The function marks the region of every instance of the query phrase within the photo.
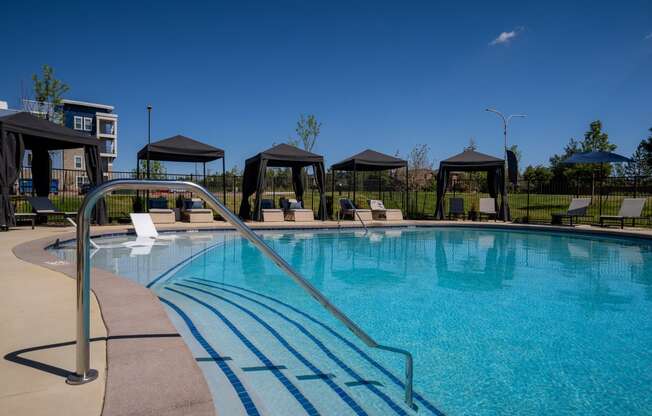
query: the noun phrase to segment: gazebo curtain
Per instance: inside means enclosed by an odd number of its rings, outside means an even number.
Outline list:
[[[445,214],[444,199],[451,171],[483,171],[487,173],[487,186],[490,197],[494,198],[496,205],[496,209],[499,213],[499,217],[509,221],[510,217],[508,202],[505,196],[504,177],[504,167],[484,167],[480,168],[472,167],[459,167],[440,166],[437,178],[437,196],[435,216],[438,219],[445,219]],[[501,195],[500,204],[499,206],[497,196]]]
[[[98,147],[96,146],[85,146],[85,154],[86,170],[91,186],[96,187],[104,182],[104,178],[101,160]],[[108,222],[107,207],[104,198],[100,198],[97,202],[93,211],[93,218],[96,223],[101,225]]]
[[[32,178],[32,190],[38,197],[48,197],[50,192],[52,177],[51,169],[52,167],[52,162],[48,150],[43,148],[33,149],[32,154],[31,172]]]
[[[252,163],[247,164],[244,171],[242,188],[243,196],[239,212],[239,216],[243,219],[248,220],[253,219],[257,221],[262,221],[262,196],[266,186],[266,171],[268,164],[268,159],[260,159]],[[318,210],[318,218],[322,220],[326,220],[325,181],[325,172],[323,163],[312,163],[317,185],[320,193],[320,202]],[[304,166],[292,166],[292,184],[296,199],[303,202],[304,187],[303,178],[303,172]],[[254,203],[253,218],[251,213],[252,208],[248,198],[255,194]]]
[[[11,188],[18,178],[22,159],[24,154],[24,142],[20,133],[8,132],[0,128],[0,227],[7,228],[15,225],[14,210],[9,197]]]

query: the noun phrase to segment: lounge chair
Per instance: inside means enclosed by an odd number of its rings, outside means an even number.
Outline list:
[[[183,208],[181,214],[182,218],[188,222],[193,223],[206,223],[213,222],[213,211],[210,209],[204,208],[202,200],[198,198],[194,198],[192,199],[184,200]]]
[[[496,222],[497,218],[497,213],[495,207],[495,198],[480,198],[479,203],[479,219],[481,220],[483,215],[487,216],[488,219],[493,217]]]
[[[369,200],[368,203],[372,213],[372,218],[375,220],[398,221],[403,220],[402,211],[399,209],[386,209],[382,201],[378,200]]]
[[[285,210],[285,220],[299,222],[314,222],[314,213],[311,209],[307,209],[303,208],[302,202],[300,202],[295,199],[287,199],[285,204],[287,208]]]
[[[620,221],[621,229],[624,228],[624,219],[632,219],[633,226],[635,219],[642,218],[642,212],[647,198],[625,198],[622,202],[618,215],[613,216],[611,215],[600,215],[600,224],[603,228],[605,220]]]
[[[462,216],[463,219],[465,214],[464,205],[464,198],[449,198],[449,211],[448,216],[450,220],[452,217]]]
[[[60,217],[64,219],[70,218],[74,218],[77,216],[77,212],[59,211],[47,197],[26,197],[26,199],[32,207],[34,213],[39,217],[44,217],[49,220],[49,218],[53,216]]]
[[[272,200],[270,199],[263,199],[261,202],[261,208],[263,220],[265,222],[281,222],[285,221],[283,209],[276,209]]]
[[[151,218],[150,214],[144,213],[133,213],[129,214],[137,236],[136,242],[131,242],[124,245],[131,246],[141,244],[145,245],[149,242],[154,242],[157,240],[172,240],[178,237],[174,235],[163,236],[159,234]]]
[[[151,217],[154,224],[172,224],[176,222],[175,214],[174,210],[168,208],[168,200],[162,197],[161,198],[149,199],[149,209],[148,211]]]
[[[339,214],[340,219],[349,218],[353,220],[371,221],[373,220],[372,211],[369,209],[360,209],[356,208],[352,201],[345,198],[339,200],[341,210]]]
[[[553,224],[562,224],[564,218],[569,218],[570,226],[573,226],[573,220],[580,217],[586,217],[587,211],[592,199],[586,198],[573,198],[569,206],[568,210],[564,213],[552,213],[551,216]]]

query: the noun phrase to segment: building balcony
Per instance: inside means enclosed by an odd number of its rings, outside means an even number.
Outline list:
[[[117,144],[115,140],[111,139],[107,139],[101,138],[100,141],[99,150],[101,155],[104,156],[110,156],[117,157]]]

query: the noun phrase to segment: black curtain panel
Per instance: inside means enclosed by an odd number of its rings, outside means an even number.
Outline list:
[[[298,166],[294,166],[291,168],[292,176],[292,183],[295,196],[298,201],[303,201],[304,188],[303,177],[302,172],[303,174],[303,167]]]
[[[262,196],[264,192],[266,185],[266,172],[268,161],[265,159],[261,159],[258,164],[257,178],[256,187],[256,191],[254,211],[254,219],[257,221],[262,221]]]
[[[444,167],[440,167],[437,178],[437,197],[435,214],[435,218],[442,220],[445,218],[444,205],[444,199],[446,188],[447,181],[448,177],[448,170]]]
[[[48,150],[43,148],[32,149],[32,191],[37,196],[48,197],[50,192],[52,174],[51,167],[51,159]]]
[[[507,150],[508,172],[508,176],[509,180],[512,184],[516,185],[518,180],[518,160],[516,155],[512,150]]]
[[[22,161],[24,153],[24,145],[21,133],[6,132],[0,126],[0,226],[6,229],[15,225],[14,210],[10,200],[10,192],[19,176]]]
[[[104,182],[104,178],[101,157],[100,159],[99,150],[97,146],[85,146],[85,153],[86,169],[89,180],[92,187],[96,187]],[[103,225],[108,222],[108,217],[106,204],[104,198],[102,198],[96,202],[93,212],[93,218],[96,224]]]
[[[251,220],[251,207],[249,199],[256,191],[258,178],[259,161],[252,163],[246,164],[243,174],[241,188],[242,186],[242,198],[239,213],[239,217],[244,220]]]
[[[326,187],[326,181],[325,168],[323,163],[314,163],[313,167],[316,178],[317,185],[320,193],[320,202],[318,210],[318,219],[324,221],[325,221],[327,217],[326,192],[325,185]]]

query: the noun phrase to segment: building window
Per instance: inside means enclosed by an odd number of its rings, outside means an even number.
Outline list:
[[[93,119],[88,117],[84,117],[84,128],[82,128],[86,131],[92,131],[92,127]]]
[[[85,176],[77,176],[76,179],[76,184],[78,189],[84,187],[82,186],[89,183],[89,182],[88,178]]]
[[[74,168],[77,169],[83,169],[83,161],[82,156],[80,156],[76,155],[75,157],[74,155]]]
[[[84,129],[83,124],[83,117],[79,116],[74,116],[74,129],[77,130],[82,130]]]

